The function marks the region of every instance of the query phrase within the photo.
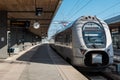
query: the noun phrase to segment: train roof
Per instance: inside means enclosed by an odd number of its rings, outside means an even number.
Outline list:
[[[56,34],[53,35],[59,34],[59,33],[64,31],[72,27],[72,25],[79,23],[83,21],[94,21],[92,20],[97,21],[98,21],[98,20],[103,23],[104,23],[104,21],[100,19],[99,19],[95,16],[82,16],[80,17],[74,21],[70,23],[60,30],[57,31]]]

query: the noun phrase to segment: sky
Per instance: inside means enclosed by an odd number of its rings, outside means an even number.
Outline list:
[[[58,24],[62,21],[64,21],[71,22],[75,20],[81,16],[86,16],[84,15],[88,16],[89,15],[96,16],[101,19],[104,20],[108,19],[115,16],[120,15],[120,0],[62,0],[62,2],[55,16],[54,17],[52,22],[49,28],[48,33],[48,37],[50,37],[59,30],[63,28],[64,26],[62,24]]]

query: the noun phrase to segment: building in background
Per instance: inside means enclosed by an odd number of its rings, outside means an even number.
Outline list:
[[[113,17],[106,20],[104,21],[109,25],[112,37],[113,41],[113,48],[116,49],[120,49],[120,15]]]

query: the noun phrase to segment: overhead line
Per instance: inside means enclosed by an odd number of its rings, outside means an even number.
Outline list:
[[[102,11],[97,14],[97,15],[105,13],[105,12],[114,7],[119,5],[120,3],[120,2],[119,2],[115,4]]]
[[[71,8],[67,14],[68,15],[70,15],[71,11],[73,11],[77,5],[78,5],[80,0],[76,0],[76,2],[74,2],[74,4],[72,8]]]
[[[60,16],[64,18],[61,20],[66,21],[67,21],[66,16],[66,15],[70,15],[72,9],[73,12],[74,7],[77,5],[78,1],[81,1],[79,0],[73,0],[72,4],[73,3],[74,4],[70,6],[74,6],[65,14],[64,10],[62,10],[60,14],[62,15]]]
[[[80,8],[73,14],[71,18],[68,19],[74,18],[73,17],[74,15],[78,13],[85,7],[93,0],[89,0],[87,3]]]

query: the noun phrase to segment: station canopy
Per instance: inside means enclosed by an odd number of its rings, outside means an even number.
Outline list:
[[[46,35],[47,32],[51,22],[57,11],[61,3],[61,0],[0,0],[0,10],[3,11],[7,11],[8,13],[7,18],[8,16],[8,26],[10,26],[10,22],[11,20],[24,21],[30,21],[30,25],[29,30],[33,33],[40,36],[45,35]],[[34,29],[33,27],[33,23],[36,22],[36,21],[40,23],[40,28],[38,29]],[[38,12],[40,8],[41,9],[40,12],[41,10],[41,15],[39,16],[36,15],[36,11],[38,8]]]
[[[116,28],[120,27],[120,15],[116,16],[106,20],[105,21],[109,26],[112,30],[112,28]]]

